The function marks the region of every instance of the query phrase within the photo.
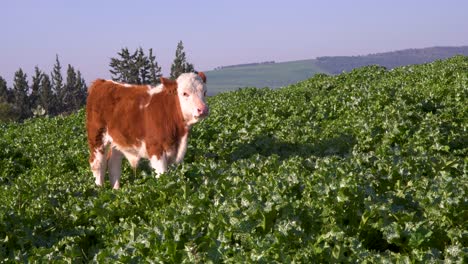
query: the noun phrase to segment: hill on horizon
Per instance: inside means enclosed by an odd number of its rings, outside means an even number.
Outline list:
[[[214,95],[226,91],[230,91],[245,87],[254,87],[261,88],[265,87],[274,88],[280,88],[307,79],[318,73],[323,73],[333,75],[344,72],[348,72],[356,68],[371,65],[378,65],[390,69],[402,66],[427,63],[437,60],[444,59],[458,55],[463,55],[468,56],[468,46],[458,46],[454,47],[433,47],[417,49],[407,49],[395,51],[355,56],[324,56],[313,59],[300,60],[296,61],[259,63],[248,63],[236,65],[230,65],[222,66],[210,71],[205,71],[209,81],[209,94]]]
[[[225,66],[221,69],[210,71],[205,71],[208,81],[208,91],[209,95],[215,95],[222,92],[235,90],[239,88],[248,87],[253,87],[262,88],[266,87],[273,88],[277,88],[289,85],[306,79],[311,77],[316,73],[328,73],[317,66],[315,60],[300,60],[287,62],[262,64],[262,63],[255,64],[255,63],[250,64]]]
[[[343,72],[348,72],[356,68],[371,65],[378,65],[391,69],[402,66],[429,63],[437,60],[446,59],[458,55],[468,55],[468,46],[460,46],[456,47],[435,47],[416,49],[407,49],[388,52],[354,56],[331,56],[317,57],[316,60],[317,65],[325,71],[331,74],[339,74]]]

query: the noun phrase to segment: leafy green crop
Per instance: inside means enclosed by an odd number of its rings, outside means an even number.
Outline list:
[[[247,88],[209,98],[211,116],[193,128],[185,161],[157,180],[145,161],[135,173],[126,163],[123,169],[122,189],[96,188],[88,164],[88,153],[84,127],[84,110],[67,117],[32,119],[23,124],[0,124],[0,261],[33,262],[133,262],[206,263],[317,263],[340,262],[375,263],[384,262],[468,262],[468,132],[468,57],[459,56],[448,60],[390,70],[374,66],[361,68],[338,76],[317,75],[313,78],[279,90]]]

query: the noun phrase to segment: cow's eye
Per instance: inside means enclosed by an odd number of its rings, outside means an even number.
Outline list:
[[[183,95],[184,97],[188,97],[190,95],[186,92],[184,92]]]

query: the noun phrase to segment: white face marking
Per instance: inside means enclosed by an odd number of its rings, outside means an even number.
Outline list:
[[[179,76],[177,80],[178,86],[178,95],[181,107],[182,112],[187,126],[189,126],[197,122],[208,115],[209,109],[207,105],[205,100],[207,88],[206,85],[198,75],[194,73],[184,73]]]

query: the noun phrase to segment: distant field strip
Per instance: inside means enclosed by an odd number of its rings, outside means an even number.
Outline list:
[[[301,61],[296,61],[248,66],[241,66],[206,72],[209,84],[209,91],[211,95],[226,91],[232,91],[239,88],[250,87],[264,88],[262,87],[276,88],[283,87],[309,78],[318,73],[328,73],[316,65],[315,60],[299,60]]]

